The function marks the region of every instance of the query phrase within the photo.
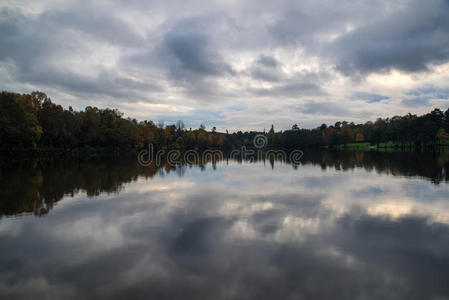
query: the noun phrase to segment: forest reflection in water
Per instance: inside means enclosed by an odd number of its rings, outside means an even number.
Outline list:
[[[436,153],[306,152],[299,166],[271,160],[254,162],[229,160],[200,162],[196,165],[158,166],[141,166],[134,160],[123,159],[79,161],[67,160],[3,163],[0,169],[0,298],[11,299],[45,298],[88,299],[336,299],[449,299],[449,155]]]
[[[140,177],[148,179],[173,172],[180,176],[184,174],[186,169],[194,167],[204,170],[208,167],[216,169],[216,163],[229,163],[229,158],[222,161],[213,160],[199,161],[194,165],[179,164],[175,166],[164,163],[157,165],[142,166],[134,159],[124,159],[62,160],[40,161],[17,161],[10,163],[4,162],[0,167],[0,194],[2,200],[0,204],[0,216],[5,216],[23,213],[33,213],[40,215],[48,213],[56,202],[68,195],[72,196],[80,191],[85,191],[88,196],[96,196],[102,193],[119,193],[124,184],[135,181]],[[360,168],[382,174],[397,176],[420,177],[431,181],[436,184],[449,181],[449,154],[404,152],[398,153],[366,152],[306,152],[299,165],[291,165],[292,168],[300,171],[302,165],[319,165],[321,169],[325,170],[329,168],[341,171],[345,171]],[[262,163],[273,168],[285,162],[270,159],[251,163]],[[242,160],[234,162],[242,163]]]

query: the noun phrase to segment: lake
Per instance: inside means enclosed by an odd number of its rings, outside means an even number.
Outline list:
[[[449,155],[430,153],[324,152],[305,151],[299,165],[270,160],[253,162],[227,159],[190,165],[140,166],[135,159],[100,159],[84,161],[67,160],[2,162],[0,180],[0,299],[309,299],[449,299]]]

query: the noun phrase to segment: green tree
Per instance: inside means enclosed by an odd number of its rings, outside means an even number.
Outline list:
[[[42,128],[39,123],[38,118],[38,114],[40,105],[38,100],[34,99],[31,95],[2,92],[0,95],[0,141],[3,147],[27,147],[36,148],[42,133]]]

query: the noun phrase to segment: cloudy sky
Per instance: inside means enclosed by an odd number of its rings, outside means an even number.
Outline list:
[[[286,129],[295,123],[307,128],[342,120],[358,122],[410,112],[420,114],[437,107],[445,110],[449,105],[449,0],[347,1],[316,0],[182,1],[135,1],[115,0],[103,1],[3,0],[0,9],[0,89],[19,92],[44,91],[57,103],[79,109],[90,106],[117,108],[130,117],[172,123],[182,118],[188,127],[197,127],[202,123],[223,130],[268,129],[272,123],[276,129]]]

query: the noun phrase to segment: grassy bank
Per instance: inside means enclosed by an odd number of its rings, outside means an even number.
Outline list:
[[[387,141],[389,142],[371,143],[367,142],[351,143],[339,145],[334,148],[345,150],[343,149],[352,150],[376,150],[380,151],[393,150],[421,150],[423,151],[429,148],[449,148],[449,141],[443,141],[440,143],[425,143],[417,144],[410,142],[399,142]]]

